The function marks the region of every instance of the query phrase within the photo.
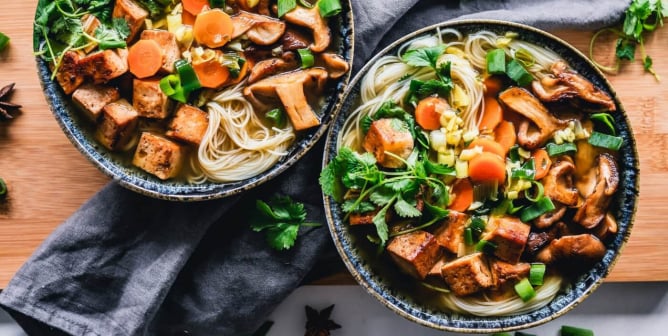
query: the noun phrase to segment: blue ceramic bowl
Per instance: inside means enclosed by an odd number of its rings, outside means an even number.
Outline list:
[[[328,126],[335,117],[341,103],[342,96],[350,78],[350,72],[341,78],[325,92],[325,103],[319,112],[321,125],[317,127],[298,134],[298,138],[288,150],[288,154],[268,170],[254,177],[236,182],[224,183],[207,182],[202,184],[190,184],[181,180],[170,180],[164,181],[132,165],[129,161],[99,145],[95,139],[92,126],[72,104],[69,97],[65,95],[56,81],[51,79],[51,73],[47,62],[38,57],[36,61],[38,74],[47,102],[60,126],[68,138],[80,152],[105,174],[126,188],[152,197],[178,201],[197,201],[221,198],[237,194],[255,187],[274,178],[290,167],[309,151],[326,131]],[[353,50],[353,17],[350,1],[341,1],[343,10],[335,19],[329,21],[333,36],[332,41],[339,44],[334,49],[347,60],[352,68]]]
[[[618,111],[613,114],[620,136],[624,138],[624,143],[620,151],[620,165],[621,177],[618,194],[610,208],[616,210],[619,231],[615,238],[607,244],[607,251],[603,259],[590,269],[573,279],[551,303],[531,313],[509,316],[482,317],[453,313],[441,310],[420,299],[416,294],[417,288],[406,283],[415,283],[410,278],[400,273],[389,258],[376,255],[375,248],[359,231],[353,229],[343,220],[344,216],[339,205],[328,196],[323,196],[329,228],[337,249],[348,269],[357,281],[365,290],[398,315],[428,327],[449,331],[471,333],[488,333],[524,329],[544,323],[563,315],[585,299],[598,287],[611,270],[630,234],[638,198],[638,159],[635,142],[626,113],[610,84],[603,75],[582,53],[559,38],[540,30],[520,24],[489,20],[468,20],[447,22],[421,29],[398,40],[380,52],[355,76],[345,94],[341,112],[333,123],[328,135],[323,164],[327,163],[337,152],[336,138],[349,114],[353,110],[359,98],[361,80],[373,64],[381,57],[389,54],[396,55],[397,48],[409,39],[434,34],[437,28],[456,28],[464,34],[487,30],[502,34],[508,32],[517,32],[521,39],[549,48],[563,57],[576,70],[614,98]]]

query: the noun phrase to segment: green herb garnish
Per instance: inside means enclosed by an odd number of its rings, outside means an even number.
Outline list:
[[[266,230],[266,237],[267,241],[271,247],[277,250],[283,250],[290,249],[294,244],[298,235],[298,231],[301,226],[310,227],[322,226],[316,223],[306,223],[306,211],[303,204],[295,201],[288,197],[276,197],[267,203],[261,200],[256,200],[256,208],[257,212],[253,212],[251,219],[251,227],[254,231],[258,232]]]

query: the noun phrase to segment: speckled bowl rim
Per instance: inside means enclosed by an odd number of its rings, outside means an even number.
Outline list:
[[[81,116],[74,116],[78,111],[66,97],[55,80],[49,80],[51,73],[46,62],[39,57],[35,57],[38,77],[47,102],[59,126],[77,150],[107,176],[125,188],[150,197],[173,201],[203,201],[233,196],[256,187],[273,179],[292,166],[310,150],[326,132],[332,121],[336,119],[343,99],[343,95],[350,81],[354,56],[354,22],[351,0],[341,2],[344,8],[339,32],[332,32],[342,39],[339,49],[346,57],[351,69],[342,77],[338,79],[325,105],[321,110],[321,125],[317,128],[301,135],[289,149],[290,153],[288,158],[279,160],[273,167],[256,176],[240,181],[224,183],[207,182],[201,185],[189,184],[182,182],[172,185],[170,181],[161,181],[147,173],[142,172],[135,168],[124,167],[106,154],[101,153],[100,147],[79,124]]]
[[[619,202],[614,203],[619,206],[620,217],[626,221],[621,223],[619,231],[613,242],[609,243],[604,259],[572,282],[567,294],[560,293],[549,305],[522,315],[482,317],[452,313],[441,312],[436,316],[425,311],[424,307],[417,307],[386,291],[366,264],[362,257],[353,250],[347,233],[340,220],[335,220],[340,210],[334,200],[323,194],[323,199],[328,227],[337,250],[348,270],[358,283],[372,296],[398,315],[424,326],[445,331],[465,333],[484,333],[505,332],[529,328],[549,322],[567,313],[584,300],[598,287],[613,268],[622,250],[628,241],[635,217],[639,190],[639,171],[637,147],[628,116],[612,86],[604,75],[585,55],[565,41],[545,31],[522,24],[499,20],[473,19],[447,21],[417,30],[397,40],[378,53],[355,75],[344,95],[342,109],[353,103],[347,102],[351,94],[356,88],[363,77],[377,60],[407,41],[437,29],[492,25],[521,33],[526,32],[533,34],[571,52],[576,57],[596,76],[598,80],[612,96],[618,108],[615,119],[624,123],[624,138],[623,177],[626,184]],[[340,129],[338,119],[333,122],[328,133],[323,158],[323,168],[336,152],[336,135]],[[336,114],[341,119],[347,116],[346,110]],[[548,308],[556,303],[557,309],[551,312]],[[540,315],[545,309],[547,314]]]

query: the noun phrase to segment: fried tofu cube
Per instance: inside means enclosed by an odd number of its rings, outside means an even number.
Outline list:
[[[89,119],[95,122],[97,121],[102,113],[102,109],[108,104],[116,101],[120,99],[120,92],[114,87],[102,85],[97,85],[88,83],[81,86],[73,93],[72,98],[73,102],[82,110]]]
[[[136,149],[133,159],[133,164],[145,171],[154,175],[163,180],[172,178],[178,175],[182,167],[185,156],[184,151],[180,145],[163,137],[147,132],[143,132]]]
[[[482,253],[475,253],[454,260],[444,265],[441,270],[442,276],[454,294],[458,296],[466,296],[488,288],[493,285],[493,279],[485,258]]]
[[[175,35],[168,31],[164,30],[144,30],[141,34],[140,39],[154,40],[159,45],[163,52],[163,63],[161,69],[162,72],[167,73],[173,73],[175,69],[174,66],[175,61],[180,60],[180,50],[176,40]]]
[[[122,75],[128,71],[127,59],[125,59],[117,52],[108,48],[107,50],[96,52],[85,57],[80,60],[81,68],[84,73],[93,80],[94,84],[99,84],[106,83]]]
[[[387,245],[387,250],[392,258],[402,271],[418,279],[424,279],[431,269],[441,256],[441,251],[433,235],[425,231],[416,231],[405,234],[396,237]]]
[[[377,215],[378,211],[379,210],[373,210],[375,211],[371,211],[362,213],[350,213],[349,217],[349,224],[352,225],[366,225],[373,224],[373,218]]]
[[[81,54],[74,51],[68,51],[63,54],[60,66],[56,75],[56,79],[66,95],[72,94],[84,81],[84,76],[81,64]]]
[[[430,271],[428,272],[427,276],[432,277],[442,277],[441,272],[442,267],[448,262],[447,258],[445,256],[441,256],[437,261],[432,267]]]
[[[410,131],[406,123],[396,118],[383,118],[373,122],[366,135],[364,141],[363,146],[366,151],[374,154],[378,163],[382,166],[388,168],[399,168],[404,166],[403,162],[392,156],[384,154],[388,152],[404,159],[408,158],[414,147],[414,142]]]
[[[160,89],[160,80],[156,78],[150,78],[146,79],[133,79],[133,105],[141,117],[160,119],[164,119],[169,116],[172,106],[172,102],[164,92]]]
[[[519,260],[524,250],[530,231],[530,226],[522,222],[517,217],[491,217],[486,226],[491,229],[481,238],[495,244],[494,255],[500,259],[515,265]]]
[[[113,151],[121,149],[132,137],[137,125],[138,119],[138,115],[132,106],[124,98],[109,104],[103,108],[102,119],[96,131],[96,138],[106,148]]]
[[[463,213],[452,210],[450,210],[448,215],[440,226],[433,233],[436,238],[437,243],[448,251],[454,254],[458,253],[460,245],[463,241],[464,232],[469,216]]]
[[[130,33],[125,42],[129,42],[133,40],[138,32],[142,29],[149,14],[149,12],[132,0],[116,0],[112,16],[114,18],[122,18],[126,20],[130,29]]]
[[[493,288],[502,288],[507,284],[512,285],[529,276],[530,269],[531,267],[529,263],[522,263],[512,264],[496,259],[490,262],[490,268],[494,284]]]
[[[177,110],[174,117],[170,123],[167,130],[166,135],[170,137],[196,145],[200,144],[208,127],[208,114],[198,108],[189,105],[183,104]]]

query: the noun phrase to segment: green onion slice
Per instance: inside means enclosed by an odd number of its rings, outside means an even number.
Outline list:
[[[211,0],[207,1],[209,2],[211,8],[225,8],[226,1],[224,0]]]
[[[123,48],[127,47],[127,43],[125,41],[119,40],[113,41],[115,40],[108,41],[104,40],[99,43],[98,46],[100,50]]]
[[[511,175],[513,178],[517,178],[527,180],[534,180],[536,171],[535,168],[534,160],[535,159],[531,158],[520,168],[513,168],[511,171]]]
[[[566,142],[565,143],[559,144],[552,143],[548,143],[546,147],[548,154],[551,157],[571,152],[573,152],[577,151],[577,147],[574,143]]]
[[[535,203],[536,202],[542,198],[544,194],[544,187],[541,182],[535,181],[531,181],[532,186],[536,186],[536,192],[534,196],[531,196],[530,191],[533,188],[530,188],[524,192],[525,198],[530,201]]]
[[[276,127],[280,128],[284,128],[286,125],[287,121],[285,115],[285,114],[281,109],[277,108],[275,108],[266,113],[266,118],[270,120]]]
[[[464,231],[464,236],[465,244],[471,246],[469,245],[473,245],[474,241],[473,240],[473,235],[472,230],[470,227],[466,227]]]
[[[5,199],[7,195],[8,192],[6,191],[8,190],[5,182],[1,177],[0,180],[0,199]]]
[[[304,69],[309,68],[313,66],[315,62],[315,59],[313,54],[309,48],[306,48],[302,49],[298,49],[298,53],[301,60],[301,68]]]
[[[185,60],[177,60],[174,64],[177,72],[179,76],[184,92],[186,96],[193,91],[201,88],[201,84],[191,64]]]
[[[497,247],[498,246],[494,243],[490,241],[485,240],[481,240],[476,244],[475,249],[476,251],[485,253],[486,254],[493,254]]]
[[[530,84],[534,79],[533,75],[526,70],[517,60],[513,59],[507,63],[506,68],[506,74],[514,81],[520,86],[526,86]]]
[[[515,332],[514,336],[536,336],[535,334],[531,334],[518,331],[519,332]]]
[[[8,46],[10,39],[8,36],[1,32],[0,33],[0,51],[2,51]]]
[[[529,277],[529,281],[532,285],[537,286],[543,285],[546,268],[545,264],[541,263],[532,263],[530,269]]]
[[[299,0],[300,5],[306,8],[312,9],[315,5],[307,0]]]
[[[505,51],[502,49],[495,49],[488,52],[486,56],[487,72],[491,74],[506,74],[506,68]]]
[[[342,8],[339,0],[320,0],[317,4],[319,8],[320,13],[323,18],[326,18],[337,15],[341,12]]]
[[[588,140],[589,144],[594,146],[599,147],[610,149],[615,151],[620,149],[623,143],[623,139],[621,137],[608,135],[603,133],[597,132],[593,132]]]
[[[519,145],[514,145],[510,148],[509,153],[509,158],[510,158],[512,162],[516,162],[520,161],[519,149]]]
[[[616,131],[614,125],[614,120],[612,116],[610,114],[606,113],[595,113],[590,116],[591,120],[603,123],[605,125],[612,135],[616,135]]]
[[[525,302],[526,302],[533,298],[536,294],[536,292],[527,278],[524,278],[524,279],[517,283],[514,287],[515,290],[519,297]]]
[[[469,226],[469,228],[471,228],[473,236],[477,241],[484,231],[486,226],[485,222],[482,218],[478,217],[473,217]]]
[[[560,333],[561,336],[594,336],[594,334],[592,330],[583,328],[576,327],[565,325],[564,324],[561,328]]]
[[[166,95],[172,99],[183,103],[187,103],[187,95],[184,90],[181,84],[181,81],[178,75],[173,74],[165,77],[161,79],[159,84],[161,89]]]
[[[521,221],[526,223],[540,216],[545,213],[549,212],[555,209],[554,205],[549,197],[544,196],[533,204],[526,208],[521,211],[520,217]]]
[[[287,13],[293,10],[296,6],[296,0],[278,0],[277,2],[278,16],[279,18],[283,16]]]

